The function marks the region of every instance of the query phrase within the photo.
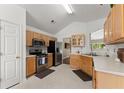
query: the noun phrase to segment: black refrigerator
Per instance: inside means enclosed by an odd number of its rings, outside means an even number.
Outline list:
[[[47,49],[48,54],[49,53],[53,53],[53,66],[56,66],[62,64],[62,55],[59,51],[59,47],[57,46],[57,42],[53,41],[49,41],[49,45]]]

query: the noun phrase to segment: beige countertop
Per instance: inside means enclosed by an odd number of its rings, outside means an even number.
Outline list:
[[[26,59],[28,57],[36,57],[36,55],[26,55]]]
[[[115,58],[102,56],[91,56],[89,57],[93,57],[94,65],[95,70],[98,71],[102,72],[109,73],[117,75],[124,76],[124,63],[122,63],[119,61],[115,60]],[[71,55],[80,55],[87,56],[89,55],[78,54],[75,53]]]
[[[124,63],[121,63],[121,62],[114,60],[116,59],[111,57],[97,56],[93,56],[94,63],[94,67],[96,71],[99,71],[113,74],[124,76]]]

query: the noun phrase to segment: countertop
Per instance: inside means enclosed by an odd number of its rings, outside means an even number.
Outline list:
[[[26,59],[28,57],[36,57],[36,55],[26,55]]]
[[[94,66],[95,70],[98,71],[109,73],[113,74],[118,75],[124,76],[124,63],[121,63],[121,62],[114,60],[116,59],[111,57],[97,56],[93,56]]]
[[[108,73],[114,74],[117,75],[124,76],[124,63],[122,63],[119,61],[118,61],[113,57],[98,56],[92,56],[80,54],[76,54],[76,53],[73,55],[81,55],[86,56],[93,57],[94,65],[94,69],[97,71]]]

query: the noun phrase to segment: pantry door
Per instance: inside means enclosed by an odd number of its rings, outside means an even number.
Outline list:
[[[18,83],[19,83],[20,71],[20,64],[19,66],[20,62],[20,37],[19,33],[20,33],[19,25],[18,25],[11,23],[2,21],[0,22],[1,28],[0,26],[1,30],[1,88],[7,88],[12,86]]]

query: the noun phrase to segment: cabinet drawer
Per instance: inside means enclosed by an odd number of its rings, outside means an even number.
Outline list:
[[[36,71],[36,58],[34,57],[30,57],[26,58],[26,75],[27,77],[35,73]]]

